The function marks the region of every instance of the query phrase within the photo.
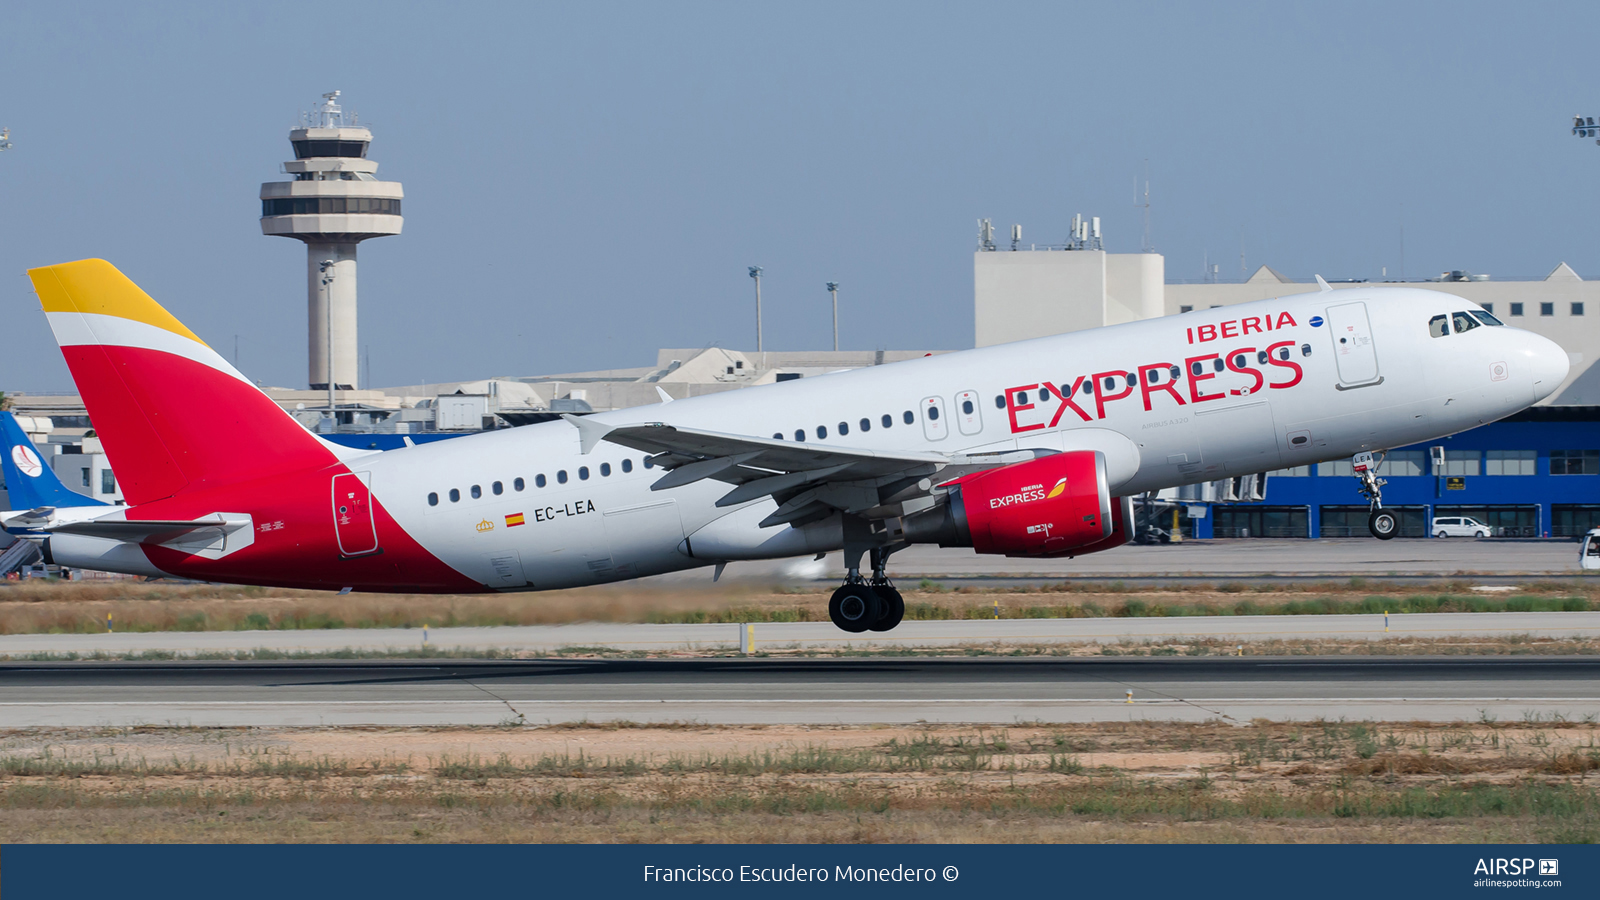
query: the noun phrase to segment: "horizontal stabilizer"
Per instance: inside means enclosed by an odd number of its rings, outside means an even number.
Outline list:
[[[252,519],[248,515],[215,513],[207,516],[191,520],[129,520],[118,518],[107,518],[63,523],[47,527],[43,531],[53,534],[65,534],[113,540],[121,542],[163,546],[208,558],[220,558],[250,545],[254,538]]]

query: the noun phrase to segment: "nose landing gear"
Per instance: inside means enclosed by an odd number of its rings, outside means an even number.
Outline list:
[[[830,620],[842,630],[852,633],[861,633],[869,630],[882,632],[891,630],[899,624],[903,618],[905,607],[902,596],[889,580],[885,570],[890,551],[884,548],[870,548],[872,573],[871,581],[864,579],[857,567],[850,567],[845,583],[833,593],[828,604]]]
[[[1376,471],[1387,451],[1380,451],[1380,456],[1375,460],[1372,452],[1357,453],[1352,459],[1353,473],[1358,480],[1358,490],[1369,502],[1370,509],[1368,521],[1369,531],[1373,536],[1381,540],[1391,540],[1398,532],[1398,517],[1391,511],[1382,509],[1381,487],[1387,483],[1385,479],[1377,477]]]

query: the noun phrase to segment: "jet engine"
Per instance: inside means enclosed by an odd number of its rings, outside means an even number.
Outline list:
[[[1131,538],[1134,523],[1130,499],[1110,496],[1103,452],[1087,450],[1062,453],[966,475],[947,484],[948,503],[903,521],[906,540],[938,543],[942,546],[971,546],[979,553],[1023,557],[1073,556],[1117,547]]]

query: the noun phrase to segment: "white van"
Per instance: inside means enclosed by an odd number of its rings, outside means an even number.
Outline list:
[[[1474,518],[1462,516],[1448,516],[1432,518],[1431,532],[1436,538],[1459,537],[1488,537],[1491,533],[1490,527]]]
[[[1600,570],[1600,528],[1595,528],[1587,532],[1580,543],[1580,569]]]

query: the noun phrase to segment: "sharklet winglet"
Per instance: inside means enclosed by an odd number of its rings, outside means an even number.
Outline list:
[[[591,420],[586,417],[563,413],[561,417],[578,429],[580,438],[580,450],[582,454],[588,455],[598,443],[604,439],[616,427],[605,423]]]

